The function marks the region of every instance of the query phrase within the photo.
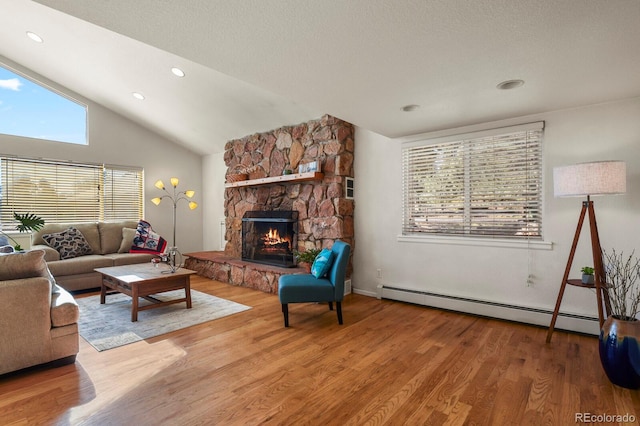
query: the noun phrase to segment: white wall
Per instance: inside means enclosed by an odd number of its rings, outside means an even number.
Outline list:
[[[88,119],[89,145],[85,146],[9,136],[0,134],[0,154],[53,159],[143,167],[145,174],[145,218],[152,224],[153,228],[171,243],[173,230],[172,225],[172,204],[165,202],[156,207],[148,200],[162,193],[154,187],[155,180],[162,179],[168,185],[169,178],[173,176],[180,178],[179,189],[192,189],[196,191],[195,201],[203,205],[202,161],[200,156],[109,110],[13,63],[2,58],[2,62],[88,105]],[[203,250],[203,209],[189,210],[186,202],[180,201],[177,213],[177,245],[182,252]]]
[[[618,159],[627,161],[627,195],[594,198],[602,249],[624,250],[628,255],[635,248],[640,256],[640,98],[574,109],[551,112],[494,124],[505,125],[541,120],[546,122],[544,141],[544,240],[553,243],[552,250],[536,250],[493,247],[399,242],[402,218],[401,143],[360,128],[356,129],[355,183],[356,189],[354,270],[353,288],[363,294],[376,295],[379,284],[542,309],[553,310],[562,278],[581,207],[581,198],[553,198],[552,167],[589,161]],[[595,294],[589,290],[567,286],[561,311],[591,316],[596,316]],[[579,278],[581,266],[592,265],[587,221],[581,237],[570,277]],[[528,275],[533,274],[533,284],[527,285]],[[377,276],[378,268],[382,273],[382,279]]]
[[[219,251],[224,249],[224,231],[221,230],[220,222],[224,220],[224,199],[225,189],[224,184],[225,180],[226,166],[224,162],[224,152],[215,154],[204,156],[202,161],[203,167],[203,184],[204,192],[203,196],[207,200],[204,206],[203,212],[204,220],[203,228],[204,238],[204,250]]]

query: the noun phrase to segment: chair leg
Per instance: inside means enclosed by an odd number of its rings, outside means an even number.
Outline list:
[[[289,327],[288,307],[288,304],[282,304],[282,310],[284,318],[284,325],[285,327]]]
[[[329,308],[332,312],[333,308],[333,304],[330,300],[330,302],[328,302]]]
[[[341,302],[336,302],[337,313],[338,319],[339,324],[342,325],[343,323],[342,311],[341,306]]]

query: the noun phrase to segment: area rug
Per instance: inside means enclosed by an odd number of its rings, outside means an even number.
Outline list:
[[[100,304],[100,296],[98,295],[76,299],[80,309],[79,329],[80,335],[98,351],[103,351],[167,333],[194,325],[210,321],[247,310],[252,308],[241,304],[206,294],[195,290],[191,290],[192,302],[192,309],[186,309],[186,303],[178,303],[139,312],[137,322],[131,322],[131,298],[123,294],[107,295],[106,304]],[[176,299],[184,297],[184,290],[176,290],[153,296],[160,300]],[[151,303],[140,298],[140,307]]]

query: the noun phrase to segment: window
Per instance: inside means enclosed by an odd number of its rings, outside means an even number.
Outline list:
[[[436,139],[407,143],[402,150],[403,174],[403,235],[431,234],[457,236],[526,239],[542,239],[542,141],[544,122]]]
[[[83,105],[7,69],[0,65],[0,133],[24,137],[87,145],[87,107]]]
[[[83,164],[35,159],[0,157],[0,224],[7,225],[14,223],[13,213],[33,213],[52,223],[83,222],[90,222],[131,219],[137,220],[143,217],[143,170],[139,169],[99,164]]]

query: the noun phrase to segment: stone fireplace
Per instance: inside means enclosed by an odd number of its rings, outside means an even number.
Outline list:
[[[252,262],[285,267],[295,267],[294,250],[297,245],[298,212],[294,211],[247,211],[242,219],[242,260]]]
[[[293,251],[328,248],[338,239],[347,242],[354,249],[354,199],[346,194],[347,178],[353,178],[354,138],[353,125],[328,115],[319,119],[293,126],[288,126],[226,142],[224,158],[227,168],[225,190],[225,252],[205,252],[188,254],[186,266],[209,278],[276,294],[279,275],[304,271],[289,267],[293,260]],[[246,226],[260,227],[258,219],[265,212],[278,215],[295,213],[298,217],[290,223],[295,231],[286,255],[280,253],[273,255],[274,248],[282,250],[286,245],[282,240],[281,230],[275,235],[267,229],[258,231],[249,241],[253,248],[242,246]],[[319,166],[316,173],[299,174],[299,166],[315,163]],[[240,182],[233,181],[228,176],[240,173],[248,173],[248,179]],[[282,257],[283,264],[278,267],[262,263],[275,257]],[[276,247],[266,247],[264,241],[276,242]],[[351,260],[347,269],[347,276],[351,276]]]
[[[255,186],[228,186],[225,190],[226,246],[224,251],[227,256],[240,258],[242,250],[242,219],[247,211],[298,211],[298,234],[296,250],[303,251],[309,248],[329,248],[337,238],[354,246],[353,199],[348,199],[345,194],[346,177],[353,178],[354,141],[352,125],[327,114],[320,119],[290,127],[285,127],[231,141],[226,144],[224,158],[227,169],[227,175],[242,171],[248,172],[248,182],[256,182]],[[286,170],[297,171],[300,164],[305,164],[316,161],[323,176],[318,180],[279,182],[259,185],[260,179],[282,176]]]

